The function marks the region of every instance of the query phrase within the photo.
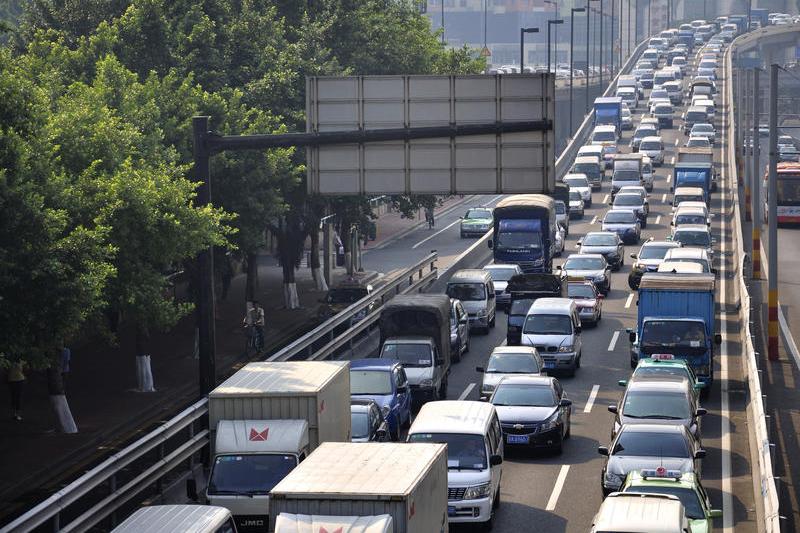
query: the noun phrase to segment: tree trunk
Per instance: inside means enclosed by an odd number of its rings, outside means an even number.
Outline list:
[[[310,234],[311,256],[310,254],[312,275],[316,283],[316,287],[318,291],[327,291],[328,287],[321,269],[319,244],[320,246],[319,232],[314,225]]]
[[[245,294],[245,301],[254,301],[258,284],[258,255],[254,252],[248,252],[246,257],[247,269],[247,274]]]
[[[56,426],[59,432],[67,434],[72,434],[79,432],[73,417],[66,398],[65,389],[62,375],[60,365],[53,363],[47,370],[47,379],[49,399],[55,418]]]
[[[137,384],[137,391],[142,392],[155,392],[153,375],[151,368],[151,360],[150,355],[146,353],[145,343],[148,337],[147,333],[139,326],[136,327],[136,362]]]
[[[288,264],[283,264],[283,283],[284,303],[285,309],[296,309],[300,307],[299,299],[296,286],[294,265]]]

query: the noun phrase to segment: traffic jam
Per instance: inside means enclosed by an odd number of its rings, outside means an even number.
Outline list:
[[[721,340],[716,321],[717,275],[712,199],[721,181],[716,168],[721,135],[722,61],[724,48],[744,28],[722,16],[713,21],[695,21],[653,36],[630,74],[619,76],[614,95],[595,99],[593,131],[552,195],[508,195],[491,207],[470,208],[459,222],[459,236],[466,241],[488,235],[491,263],[450,273],[445,293],[397,295],[380,308],[378,351],[351,360],[248,363],[209,395],[212,459],[206,483],[187,482],[186,497],[197,504],[167,511],[157,506],[141,508],[118,527],[118,531],[143,531],[153,523],[203,521],[220,531],[293,531],[436,532],[471,526],[480,530],[519,531],[522,507],[541,509],[542,531],[564,530],[568,521],[595,532],[710,532],[721,512],[719,499],[710,497],[702,475],[708,452],[704,444],[704,403],[714,401],[714,362]],[[349,302],[369,295],[369,287],[347,286]]]

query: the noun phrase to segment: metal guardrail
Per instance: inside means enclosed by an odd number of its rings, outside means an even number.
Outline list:
[[[207,427],[208,399],[203,398],[157,428],[108,458],[74,481],[1,528],[0,533],[29,532],[50,522],[50,530],[57,532],[86,531],[112,515],[116,510],[155,484],[182,464],[188,464],[190,470],[197,453],[209,445],[209,431]],[[383,303],[395,295],[421,291],[437,279],[437,252],[432,252],[398,275],[376,291],[355,303],[270,357],[267,361],[285,361],[304,354],[308,360],[324,360],[376,321]],[[337,335],[334,331],[377,301],[381,303],[362,320]],[[319,349],[313,347],[326,337],[331,340]],[[123,479],[117,479],[123,471],[129,475]],[[181,432],[187,432],[183,440],[179,440]],[[140,460],[146,464],[136,466],[136,462]],[[133,469],[139,470],[131,475]]]
[[[754,495],[756,499],[757,516],[760,520],[759,530],[763,529],[767,533],[780,533],[780,523],[779,500],[773,469],[772,453],[764,406],[764,395],[761,386],[760,370],[758,369],[752,331],[750,327],[751,299],[745,280],[745,252],[738,198],[738,168],[736,164],[736,151],[729,146],[727,152],[727,160],[733,197],[734,236],[736,256],[741,258],[736,276],[741,305],[738,318],[744,325],[740,332],[743,351],[743,360],[748,383],[749,399],[747,408],[749,424],[754,435],[755,451],[755,461],[751,461],[754,479],[759,482]],[[752,36],[747,33],[733,41],[726,51],[725,64],[728,80],[732,80],[732,56],[738,42],[750,42]],[[737,140],[734,106],[729,105],[728,140]],[[726,85],[727,100],[732,104],[736,102],[733,96],[733,84],[729,81]],[[760,31],[761,37],[765,33]]]

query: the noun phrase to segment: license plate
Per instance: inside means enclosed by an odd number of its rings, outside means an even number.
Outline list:
[[[544,368],[548,369],[549,368],[555,368],[555,366],[556,366],[554,361],[545,361],[544,364]]]
[[[448,516],[455,516],[456,514],[456,508],[453,506],[448,506],[447,512],[448,510]]]
[[[529,435],[507,435],[507,444],[529,444]]]

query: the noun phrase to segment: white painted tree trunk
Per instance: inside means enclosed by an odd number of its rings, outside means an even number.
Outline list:
[[[151,360],[150,355],[144,354],[136,357],[137,379],[137,390],[140,392],[155,392],[154,383],[151,367]]]
[[[328,286],[323,275],[322,268],[318,267],[313,269],[313,275],[316,281],[316,287],[318,291],[322,291],[327,292],[328,290]]]
[[[56,417],[58,431],[67,434],[71,434],[78,433],[78,429],[76,425],[70,409],[65,394],[60,394],[58,395],[50,395],[49,397],[52,408]]]
[[[290,283],[284,283],[284,300],[286,309],[298,309],[300,306],[296,283],[292,282]]]

